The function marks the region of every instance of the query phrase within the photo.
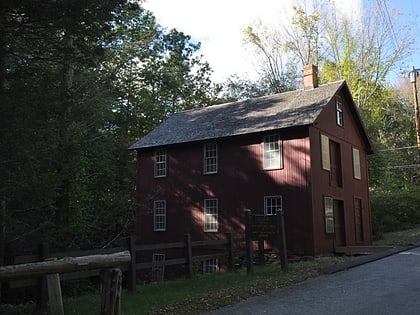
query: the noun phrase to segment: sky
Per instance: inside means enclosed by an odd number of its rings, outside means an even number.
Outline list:
[[[259,20],[266,24],[274,24],[288,16],[292,16],[291,9],[294,0],[163,0],[145,0],[143,6],[155,15],[159,24],[168,29],[174,28],[191,36],[194,41],[202,42],[200,53],[204,55],[204,60],[208,61],[214,72],[212,78],[219,83],[229,76],[236,73],[242,76],[255,77],[255,72],[250,55],[246,50],[243,44],[243,31],[245,27]],[[401,23],[409,25],[416,34],[420,34],[420,10],[417,0],[376,0],[382,2],[386,3],[390,15],[395,8],[399,13]],[[334,0],[339,9],[354,18],[363,11],[363,0],[338,0]],[[405,70],[414,66],[420,69],[420,57],[419,44],[415,52],[400,65],[401,70]],[[366,3],[374,0],[364,0]]]

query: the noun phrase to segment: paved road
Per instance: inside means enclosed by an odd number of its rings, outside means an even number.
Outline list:
[[[208,315],[235,314],[239,315],[250,314],[300,314],[318,315],[338,314],[399,315],[420,314],[420,246],[382,259],[344,271],[311,279],[293,286],[276,290],[267,295],[248,299],[238,304],[224,308],[208,313]]]

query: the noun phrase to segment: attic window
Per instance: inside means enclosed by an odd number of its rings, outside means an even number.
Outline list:
[[[164,149],[158,149],[155,151],[154,168],[154,174],[156,178],[162,177],[166,177],[166,169],[167,171],[166,162],[166,149],[162,148]]]
[[[336,122],[338,126],[343,126],[343,106],[342,97],[338,95],[336,101]]]
[[[281,149],[280,141],[278,135],[268,135],[264,137],[263,149],[264,169],[277,169],[282,168]]]

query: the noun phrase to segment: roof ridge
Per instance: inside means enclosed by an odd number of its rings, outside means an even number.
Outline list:
[[[276,96],[281,95],[306,91],[311,91],[319,89],[323,89],[321,88],[326,86],[345,82],[345,80],[338,80],[334,82],[329,82],[318,86],[318,87],[311,89],[299,89],[288,91],[277,93],[266,95],[256,97],[252,97],[245,99],[216,104],[200,107],[184,110],[174,113],[175,114],[180,113],[184,113],[192,111],[197,111],[204,110],[212,108],[232,105],[238,103],[243,103],[248,102],[252,100],[262,100],[262,99]]]
[[[191,142],[235,136],[301,126],[312,124],[329,101],[342,86],[343,80],[320,85],[316,88],[308,90],[297,90],[257,97],[238,101],[219,104],[177,112],[166,120],[159,126],[130,147],[131,150],[136,149]]]

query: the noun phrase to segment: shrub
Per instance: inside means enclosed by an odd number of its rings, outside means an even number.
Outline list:
[[[371,192],[371,199],[372,223],[373,234],[375,239],[380,239],[383,233],[384,233],[406,229],[420,223],[420,186],[411,186],[410,188],[403,190],[384,192]]]

